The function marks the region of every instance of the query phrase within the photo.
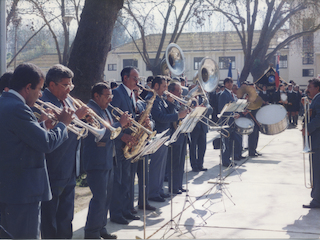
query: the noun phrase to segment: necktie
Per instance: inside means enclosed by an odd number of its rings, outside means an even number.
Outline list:
[[[132,111],[132,115],[135,119],[135,113],[136,113],[134,104],[133,99],[132,93],[131,91],[130,98],[130,99],[132,107],[133,113]]]
[[[113,120],[111,116],[111,115],[107,109],[105,109],[105,114],[106,112],[107,119],[111,125],[113,124]]]

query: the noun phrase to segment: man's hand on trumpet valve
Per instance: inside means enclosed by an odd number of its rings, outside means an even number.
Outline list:
[[[169,95],[171,94],[167,94],[166,96],[166,100],[172,103],[174,102],[174,99]]]
[[[89,107],[85,106],[82,106],[76,110],[75,113],[79,119],[83,119],[85,116],[89,114]]]
[[[50,115],[57,117],[56,116],[56,114],[54,114],[53,110],[49,108],[48,108],[44,110],[47,114],[41,113],[39,120],[39,122],[45,121],[45,123],[44,123],[47,129],[53,129],[57,122],[55,121],[54,121],[47,116]]]
[[[74,118],[73,114],[76,113],[73,110],[67,107],[64,107],[60,113],[61,114],[55,113],[57,117],[58,121],[63,123],[67,126],[71,123]]]
[[[128,134],[123,134],[123,137],[122,135],[121,139],[124,143],[130,147],[137,144],[137,143],[136,139],[132,136]]]
[[[119,121],[121,125],[121,126],[126,128],[131,126],[132,125],[131,121],[132,122],[131,114],[128,114],[127,110],[126,112],[123,113],[125,114],[122,114]]]

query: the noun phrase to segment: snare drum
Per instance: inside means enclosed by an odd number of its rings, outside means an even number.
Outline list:
[[[254,127],[254,123],[253,120],[250,119],[245,117],[240,117],[237,119],[235,119],[236,131],[238,133],[242,135],[250,135],[253,131]]]
[[[271,104],[263,107],[257,111],[256,115],[256,119],[260,124],[260,131],[265,134],[270,135],[278,134],[279,133],[283,131],[287,128],[289,123],[286,109],[281,105],[277,104]]]

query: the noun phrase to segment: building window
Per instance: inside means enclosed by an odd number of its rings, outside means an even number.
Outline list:
[[[314,77],[314,69],[303,69],[302,72],[302,76],[305,77]]]
[[[149,59],[150,61],[150,65],[153,66],[154,66],[155,60],[156,59]],[[147,67],[149,66],[146,65],[146,71],[151,71],[151,69]]]
[[[314,56],[313,52],[305,52],[304,51],[303,56],[302,62],[303,60],[303,65],[308,65],[312,64],[310,65],[314,64]]]
[[[286,69],[288,67],[287,56],[288,55],[280,55],[279,64],[279,68],[282,69]],[[277,64],[276,60],[276,56],[274,56],[273,59],[273,65],[275,69]]]
[[[229,64],[231,60],[232,65],[232,69],[235,69],[235,57],[219,57],[219,69],[229,69]]]
[[[198,70],[201,62],[203,58],[204,57],[194,57],[194,70]]]
[[[117,71],[117,64],[108,64],[108,71]]]
[[[134,59],[123,59],[123,67],[127,67],[132,66],[137,68],[138,66],[138,60]]]

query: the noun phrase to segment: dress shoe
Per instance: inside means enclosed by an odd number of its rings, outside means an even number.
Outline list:
[[[187,192],[187,190],[182,188],[179,190],[182,192]]]
[[[130,213],[126,214],[124,214],[124,218],[130,220],[140,220],[140,217],[132,214]]]
[[[101,238],[106,239],[117,239],[117,236],[113,234],[107,233],[109,232],[105,232],[99,235],[101,235]]]
[[[170,194],[161,193],[160,196],[163,198],[169,198],[170,196]]]
[[[121,216],[121,217],[110,218],[110,221],[116,223],[121,224],[128,225],[129,223],[125,218]]]
[[[137,214],[138,213],[136,209],[134,209],[134,208],[129,211],[133,214]]]
[[[164,198],[159,196],[160,197],[153,197],[148,199],[148,200],[158,202],[165,202],[165,199]]]
[[[312,203],[311,203],[307,205],[303,205],[303,208],[320,208],[320,206],[318,205],[316,205]]]
[[[176,189],[171,192],[174,194],[182,194],[182,191],[178,189]]]
[[[148,204],[147,204],[145,208],[146,210],[155,211],[156,211],[156,207],[152,206]],[[141,205],[138,206],[139,209],[143,209],[143,206]]]
[[[209,169],[205,168],[201,168],[201,169],[198,170],[200,171],[207,171]]]
[[[199,172],[200,170],[195,168],[191,170],[193,171],[191,172]]]
[[[101,239],[101,237],[99,236],[89,236],[85,234],[84,239]]]
[[[249,154],[249,156],[254,157],[262,156],[262,154],[256,152],[257,153],[252,154]]]

